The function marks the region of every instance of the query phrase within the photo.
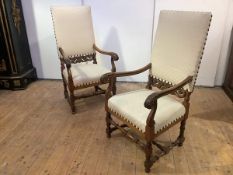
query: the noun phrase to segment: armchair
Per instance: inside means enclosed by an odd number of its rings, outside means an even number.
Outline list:
[[[89,6],[58,6],[56,7],[52,7],[51,10],[54,28],[58,50],[61,66],[61,73],[63,81],[64,89],[64,94],[68,101],[71,107],[72,113],[76,112],[75,104],[75,100],[82,98],[88,97],[94,95],[104,94],[106,92],[98,86],[109,82],[101,83],[100,78],[103,74],[116,71],[116,67],[114,62],[119,59],[117,53],[104,51],[97,47],[95,43],[92,21],[91,14],[91,10]],[[109,55],[111,59],[112,70],[109,70],[102,66],[97,63],[96,56],[96,52],[99,52],[100,54]],[[75,95],[74,91],[80,89],[86,88],[89,87],[94,87],[95,89],[93,93],[89,95]],[[116,92],[115,79],[112,87],[113,95]]]
[[[146,158],[144,164],[145,168],[145,172],[149,172],[154,162],[161,156],[166,155],[173,146],[182,146],[185,139],[184,135],[185,125],[189,114],[190,96],[193,91],[208,33],[212,16],[211,13],[205,12],[170,11],[165,10],[160,12],[159,21],[151,58],[151,63],[144,67],[135,71],[107,73],[101,77],[101,82],[110,82],[106,95],[105,107],[106,113],[106,129],[107,137],[110,138],[112,132],[118,129],[132,140],[140,145],[145,152]],[[114,85],[114,80],[118,77],[134,75],[147,70],[150,72],[146,88],[138,90],[115,95],[110,91]],[[156,137],[170,128],[177,123],[181,123],[180,128],[180,132],[175,142],[173,142],[167,147],[155,141]],[[157,146],[161,151],[159,155],[152,156],[152,145]],[[136,137],[129,133],[127,127],[132,130],[140,137]],[[161,90],[153,91],[152,89],[153,85]],[[183,102],[178,101],[174,96],[183,99]],[[117,123],[114,119],[117,118]]]

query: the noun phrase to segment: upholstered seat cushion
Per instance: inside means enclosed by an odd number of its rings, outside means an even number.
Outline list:
[[[89,84],[98,83],[100,82],[100,77],[104,74],[110,72],[108,69],[98,64],[72,64],[71,69],[72,76],[74,84],[75,87],[89,85]],[[68,75],[66,67],[63,71],[63,74],[66,80],[68,81]]]
[[[109,99],[108,104],[109,109],[138,128],[140,131],[145,132],[146,122],[147,118],[149,114],[150,110],[144,107],[144,103],[147,97],[154,92],[154,91],[146,89],[140,89],[142,90],[138,90],[120,94],[114,96]],[[157,133],[166,126],[171,124],[182,117],[183,116],[185,112],[185,108],[182,103],[181,103],[169,96],[165,96],[158,99],[158,104],[156,113],[154,118],[155,122],[155,133]]]

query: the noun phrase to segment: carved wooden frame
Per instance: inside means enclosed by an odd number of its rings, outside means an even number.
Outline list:
[[[71,65],[74,64],[91,61],[94,63],[92,64],[97,64],[96,55],[96,51],[100,53],[105,55],[109,55],[111,58],[111,63],[112,67],[111,72],[116,72],[116,67],[114,61],[117,61],[119,58],[117,54],[113,52],[109,52],[102,50],[99,48],[94,44],[93,45],[94,52],[92,53],[79,55],[71,56],[66,58],[64,55],[64,52],[62,48],[59,48],[59,54],[61,69],[61,73],[63,81],[64,89],[64,95],[70,105],[73,114],[76,113],[75,100],[82,98],[84,98],[96,95],[104,94],[106,90],[100,89],[99,85],[108,83],[108,81],[103,83],[101,81],[97,83],[84,84],[80,86],[75,86],[73,81],[71,69]],[[96,89],[95,90],[92,94],[88,95],[84,95],[76,96],[73,91],[80,89],[87,88],[89,87],[93,87]],[[111,90],[114,95],[116,92],[116,79],[114,79],[112,83]],[[66,66],[68,78],[68,82],[64,77],[63,72],[65,68],[65,66]]]
[[[177,85],[172,85],[172,84],[149,75],[147,84],[146,88],[151,90],[154,85],[162,91],[155,92],[148,96],[143,105],[150,110],[146,123],[145,133],[143,132],[134,125],[128,121],[126,121],[123,117],[111,110],[108,106],[108,100],[114,95],[111,90],[114,84],[114,80],[118,77],[134,75],[141,73],[147,70],[151,69],[151,63],[140,69],[134,71],[124,72],[115,72],[106,74],[101,77],[101,82],[109,82],[108,88],[106,92],[105,106],[106,114],[106,133],[108,138],[110,138],[112,132],[118,129],[126,136],[133,141],[138,144],[145,151],[146,159],[144,163],[145,168],[145,172],[150,172],[150,169],[154,162],[162,156],[166,154],[175,146],[182,146],[185,139],[184,134],[185,127],[186,121],[188,117],[189,111],[189,102],[191,93],[183,87],[189,83],[193,81],[193,76],[189,76]],[[186,110],[185,114],[179,119],[175,121],[169,125],[161,129],[159,132],[155,133],[154,123],[155,125],[154,119],[157,107],[157,101],[159,98],[169,94],[171,94],[183,99],[183,104]],[[156,142],[155,138],[179,122],[181,122],[180,131],[179,135],[176,140],[166,147]],[[152,145],[157,146],[161,151],[159,155],[152,155]],[[135,137],[135,135],[131,135],[126,128],[126,127],[131,129],[136,132],[139,138]],[[112,115],[124,123],[121,125],[119,124],[112,119]]]
[[[197,67],[197,72],[193,76],[189,76],[179,83],[175,85],[166,81],[153,76],[154,75],[149,75],[147,84],[146,88],[150,89],[154,86],[160,89],[162,91],[155,92],[148,96],[143,105],[150,110],[150,112],[147,118],[145,131],[144,133],[131,123],[118,114],[114,113],[108,106],[108,100],[114,95],[111,91],[114,85],[114,81],[117,77],[121,77],[126,76],[135,75],[145,71],[151,69],[151,63],[140,69],[132,71],[126,72],[118,72],[108,73],[102,76],[101,79],[102,82],[109,82],[109,86],[106,92],[105,106],[106,114],[106,133],[108,138],[110,138],[112,132],[118,129],[126,136],[141,146],[145,152],[146,158],[144,164],[145,168],[145,172],[150,172],[150,169],[155,161],[160,157],[168,153],[170,149],[176,146],[182,146],[185,139],[184,134],[186,122],[189,112],[190,101],[190,97],[193,91],[193,87],[195,84],[200,64],[203,54],[204,50],[209,29],[209,27],[206,34],[205,42],[203,44],[203,49],[201,53],[199,65]],[[185,108],[185,114],[179,119],[175,121],[169,125],[161,129],[159,132],[155,133],[154,123],[155,125],[154,119],[157,108],[157,100],[161,97],[169,94],[174,95],[178,97],[183,99],[183,104]],[[155,138],[179,122],[181,122],[179,135],[176,140],[166,147],[154,141]],[[162,152],[158,155],[152,156],[152,145],[157,146]],[[124,129],[127,127],[131,129],[136,132],[142,139],[135,138],[135,135],[129,134],[128,130]],[[112,115],[125,124],[120,125],[112,119]],[[192,84],[192,88],[188,90],[184,85]],[[211,23],[212,15],[210,21]],[[210,22],[209,25],[210,28]]]

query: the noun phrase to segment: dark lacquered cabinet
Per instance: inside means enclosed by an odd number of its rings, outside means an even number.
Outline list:
[[[28,40],[26,31],[21,2],[20,0],[0,0],[0,89],[10,89],[14,90],[19,89],[24,89],[29,83],[33,81],[37,78],[35,69],[32,64],[31,56],[29,48]]]
[[[231,99],[233,102],[233,45],[232,43],[231,51],[229,59],[228,66],[226,73],[226,75],[223,87],[225,92],[226,92],[226,93]],[[232,40],[233,38],[233,29],[232,31]]]

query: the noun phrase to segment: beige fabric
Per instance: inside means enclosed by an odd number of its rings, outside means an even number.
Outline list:
[[[55,33],[58,47],[60,47],[64,50],[65,57],[68,57],[74,55],[78,55],[82,54],[93,53],[94,35],[91,14],[91,10],[89,6],[57,6],[51,8],[51,11],[53,19]]]
[[[104,74],[110,72],[110,70],[109,70],[104,67],[100,65],[94,64],[73,64],[71,65],[71,69],[74,85],[75,87],[84,85],[88,85],[94,83],[99,83],[100,81],[100,77]],[[66,67],[63,72],[63,74],[66,80],[68,81],[68,75]]]
[[[124,93],[111,97],[108,102],[108,106],[111,110],[124,118],[134,125],[140,130],[143,132],[145,132],[146,121],[149,114],[150,110],[144,107],[144,103],[147,97],[155,91],[144,89],[140,89],[142,90],[133,91],[126,93]],[[179,102],[172,98],[168,96],[166,96],[158,99],[158,104],[157,109],[154,120],[155,120],[155,131],[156,133],[160,131],[161,129],[175,121],[183,116],[185,112],[185,109],[183,105]]]
[[[201,59],[211,19],[211,13],[205,12],[198,12],[176,11],[161,11],[160,13],[158,25],[153,48],[151,60],[152,64],[152,75],[160,79],[165,80],[173,84],[177,84],[188,76],[194,76],[194,81],[185,89],[192,91],[196,78],[197,73]]]

